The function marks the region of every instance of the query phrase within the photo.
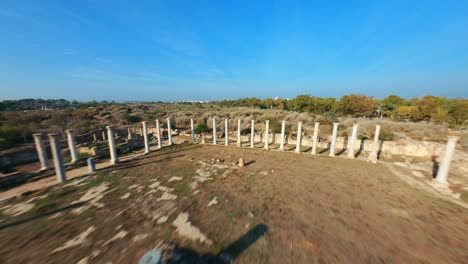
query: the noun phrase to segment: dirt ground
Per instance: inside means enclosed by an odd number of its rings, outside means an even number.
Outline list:
[[[136,263],[148,251],[166,242],[184,249],[195,256],[230,257],[237,263],[468,263],[468,210],[408,185],[393,174],[386,164],[373,164],[362,161],[256,149],[182,144],[170,147],[116,166],[99,170],[96,175],[79,178],[45,191],[0,205],[0,263],[63,263],[63,259],[70,263]],[[240,168],[235,164],[242,157],[247,166]]]

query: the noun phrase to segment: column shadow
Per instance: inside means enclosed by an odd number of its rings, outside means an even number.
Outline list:
[[[360,145],[359,150],[355,153],[355,157],[359,157],[363,151],[364,149],[366,139],[362,139]]]
[[[436,178],[438,170],[439,170],[439,162],[437,160],[438,156],[434,155],[432,156],[431,157],[431,161],[433,162],[432,177],[435,178]]]
[[[342,148],[338,153],[335,154],[338,156],[346,152],[349,139],[349,137],[345,137]]]

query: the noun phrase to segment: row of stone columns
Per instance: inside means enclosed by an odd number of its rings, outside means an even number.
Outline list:
[[[355,158],[354,151],[357,134],[358,124],[354,124],[353,127],[352,135],[347,147],[347,158]],[[381,125],[377,125],[375,131],[373,147],[368,161],[375,163],[377,162],[378,144],[378,140]],[[330,146],[329,156],[334,157],[335,153],[338,129],[339,123],[335,122],[333,123],[332,138]],[[318,134],[319,128],[319,124],[317,121],[314,128],[312,152],[313,155],[317,155]],[[302,130],[302,122],[298,122],[297,137],[295,152],[299,153],[301,152]],[[264,149],[269,149],[269,120],[265,120],[265,124]],[[286,122],[282,120],[280,145],[279,150],[284,150],[285,140],[285,130]],[[225,146],[229,146],[229,119],[225,119]],[[253,148],[255,144],[254,140],[255,130],[255,120],[251,120],[251,141],[250,147]],[[237,146],[241,146],[241,120],[238,120],[237,137]],[[216,145],[217,143],[216,120],[217,119],[213,118],[213,144]],[[192,132],[193,134],[193,127]]]
[[[49,134],[49,139],[53,156],[54,165],[57,176],[59,182],[66,180],[63,160],[60,149],[58,134]],[[449,137],[444,157],[438,172],[436,179],[439,182],[446,183],[446,181],[450,164],[458,137]],[[35,134],[33,135],[41,166],[41,170],[49,169],[47,153],[45,149],[41,134]],[[106,126],[110,155],[110,164],[118,164],[117,150],[114,137],[113,126]],[[378,158],[378,150],[379,136],[381,125],[376,125],[372,149],[367,161],[376,163]],[[73,164],[79,159],[74,136],[73,130],[66,130],[68,144]],[[357,138],[358,124],[353,124],[352,134],[347,147],[347,158],[355,158],[354,150]],[[339,123],[335,122],[333,125],[332,138],[329,156],[334,157],[337,136],[337,132]],[[313,138],[312,155],[317,155],[317,151],[319,124],[317,121],[315,124]],[[144,139],[145,149],[145,154],[149,153],[150,149],[146,122],[142,121],[142,131]],[[302,122],[298,122],[297,137],[295,152],[300,154],[301,150],[302,130]],[[269,120],[265,120],[265,139],[264,148],[269,150]],[[251,119],[251,141],[250,147],[254,149],[255,141],[255,121]],[[280,150],[284,150],[285,140],[285,121],[282,121],[281,134]],[[225,145],[229,146],[229,120],[225,118]],[[241,147],[241,120],[238,120],[237,129],[237,146]],[[156,120],[156,126],[158,142],[158,148],[162,148],[159,120]],[[169,145],[172,145],[171,121],[169,117],[167,120]],[[217,145],[216,128],[216,119],[213,117],[213,144]],[[191,132],[192,142],[195,142],[195,131],[193,117],[191,120]]]

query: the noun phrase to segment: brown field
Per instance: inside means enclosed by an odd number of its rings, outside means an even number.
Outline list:
[[[91,263],[136,263],[148,251],[165,241],[184,249],[194,256],[207,257],[212,260],[223,254],[232,256],[237,263],[466,263],[468,259],[468,210],[409,185],[391,172],[388,164],[372,164],[359,160],[352,160],[254,149],[183,144],[170,147],[113,167],[100,170],[96,175],[85,177],[0,205],[0,263],[64,263],[75,263],[81,260]],[[183,212],[188,214],[190,223],[206,236],[205,242],[191,240],[172,224]],[[242,157],[248,164],[240,169],[235,163]],[[217,204],[207,205],[216,200]]]

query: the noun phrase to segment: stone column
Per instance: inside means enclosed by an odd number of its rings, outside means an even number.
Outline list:
[[[265,134],[264,147],[267,151],[269,148],[269,120],[266,120],[265,125]]]
[[[456,143],[459,139],[459,137],[455,136],[449,136],[444,155],[443,160],[442,160],[436,176],[435,181],[442,183],[447,183],[447,180],[450,164],[453,157],[454,152],[456,144]]]
[[[192,143],[196,143],[195,135],[194,120],[193,118],[190,119],[191,123],[191,135]]]
[[[285,137],[285,123],[287,123],[283,120],[282,122],[281,133],[280,145],[279,150],[280,150],[284,151]]]
[[[91,173],[92,173],[96,171],[96,169],[95,158],[91,157],[87,159],[88,170],[90,174]]]
[[[147,127],[147,123],[146,121],[142,121],[142,129],[144,141],[145,150],[144,154],[148,154],[150,151],[150,147],[149,143]]]
[[[213,122],[212,120],[213,126],[213,145],[216,145],[217,143],[217,138],[216,125],[216,121],[214,117],[213,118]]]
[[[42,139],[42,134],[38,133],[37,134],[33,134],[34,139],[37,152],[38,156],[41,166],[40,170],[45,170],[49,169],[48,163],[48,159],[47,152],[44,146],[44,143]]]
[[[53,160],[56,174],[58,183],[59,182],[64,182],[66,181],[66,177],[63,159],[61,152],[59,138],[59,134],[48,134],[50,144],[52,152]]]
[[[161,149],[162,147],[162,140],[160,126],[159,120],[156,120],[156,125],[157,135],[158,145],[158,149]]]
[[[116,164],[118,163],[118,159],[116,146],[114,138],[113,127],[111,126],[107,126],[108,137],[108,141],[110,154],[110,163],[112,164]]]
[[[172,140],[172,136],[171,121],[170,123],[171,119],[169,118],[167,118],[168,134],[168,145],[171,146],[173,144]]]
[[[302,133],[302,122],[299,122],[298,124],[297,139],[295,152],[298,153],[302,152],[301,151],[301,147]]]
[[[106,135],[105,131],[102,131],[102,138],[104,142],[106,139]]]
[[[237,144],[236,142],[237,147],[241,147],[241,121],[242,120],[238,119],[237,130]]]
[[[254,148],[255,140],[255,120],[251,120],[251,138],[250,143],[251,143],[250,147],[253,148]]]
[[[375,133],[374,138],[373,144],[372,151],[369,156],[367,160],[373,163],[377,163],[377,150],[378,146],[379,136],[381,125],[376,125]]]
[[[97,141],[97,137],[96,133],[93,133],[93,142],[96,142]]]
[[[350,139],[348,143],[348,149],[347,158],[354,159],[355,157],[354,153],[356,138],[357,136],[358,124],[353,124],[352,134]]]
[[[337,132],[339,123],[335,122],[333,124],[333,128],[332,139],[331,143],[329,156],[334,157],[335,155],[335,149],[337,137]]]
[[[225,121],[225,146],[229,146],[229,119],[226,118]]]
[[[78,153],[76,147],[74,135],[73,130],[66,130],[67,137],[68,141],[68,146],[70,150],[71,158],[71,163],[73,163],[77,162],[79,158]]]
[[[128,133],[127,138],[127,139],[131,139],[132,137],[131,129],[129,128],[127,128]]]
[[[319,126],[319,122],[315,122],[313,138],[312,139],[313,143],[312,150],[311,154],[313,155],[317,155],[317,151],[316,153],[317,148],[318,138]]]

